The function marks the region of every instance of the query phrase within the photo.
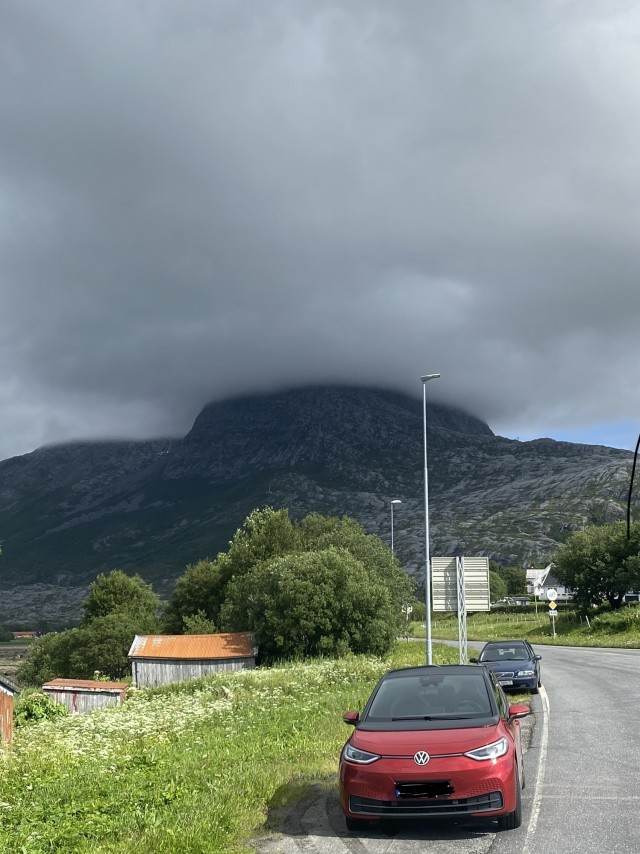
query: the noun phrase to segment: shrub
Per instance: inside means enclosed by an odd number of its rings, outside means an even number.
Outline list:
[[[66,716],[68,712],[66,707],[52,699],[43,692],[35,690],[31,691],[27,690],[19,695],[14,706],[14,723],[16,727]]]

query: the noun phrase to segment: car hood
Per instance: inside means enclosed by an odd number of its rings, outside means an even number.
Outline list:
[[[412,755],[419,750],[425,750],[431,754],[454,753],[463,753],[497,740],[503,733],[498,723],[486,726],[458,729],[410,730],[398,731],[388,730],[380,731],[356,730],[351,738],[351,744],[359,749],[383,755]]]

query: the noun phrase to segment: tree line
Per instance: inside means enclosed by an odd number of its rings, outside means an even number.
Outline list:
[[[150,584],[137,575],[130,576],[118,570],[99,575],[91,585],[80,626],[36,639],[17,676],[25,684],[41,684],[55,677],[91,678],[98,672],[116,680],[129,676],[128,650],[136,634],[190,634],[253,631],[262,662],[318,656],[340,656],[349,652],[384,656],[406,625],[406,605],[413,605],[413,619],[424,618],[424,603],[415,598],[414,581],[404,572],[394,555],[379,537],[368,533],[352,518],[311,514],[298,521],[291,520],[287,510],[267,508],[252,512],[230,542],[227,551],[187,566],[167,603],[162,603]],[[622,606],[626,592],[640,589],[640,523],[633,524],[628,531],[622,522],[611,525],[593,526],[570,536],[554,555],[555,573],[560,583],[575,591],[575,602],[583,612],[606,601],[614,609]],[[491,601],[525,591],[525,570],[490,562]]]
[[[80,626],[36,639],[17,677],[26,684],[41,684],[53,678],[92,678],[97,671],[117,680],[129,675],[128,651],[136,634],[168,634],[253,631],[262,662],[318,656],[340,656],[349,652],[382,656],[388,652],[403,627],[403,606],[414,601],[414,584],[381,538],[368,533],[352,518],[311,514],[298,521],[291,520],[287,510],[267,508],[252,512],[230,542],[227,551],[188,566],[176,583],[171,599],[163,605],[150,584],[137,575],[130,576],[118,570],[97,576],[83,605],[83,616]]]

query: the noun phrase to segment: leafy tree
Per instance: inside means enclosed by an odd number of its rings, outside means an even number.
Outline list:
[[[505,580],[496,572],[490,569],[489,576],[489,582],[490,598],[491,602],[495,602],[506,597],[508,589]]]
[[[358,522],[350,517],[323,517],[318,514],[311,514],[300,521],[299,526],[303,547],[307,550],[321,550],[329,547],[333,547],[345,550],[367,567],[368,571],[387,587],[392,601],[400,608],[413,598],[415,583],[402,569],[388,546],[376,535],[368,534]]]
[[[286,658],[325,655],[342,655],[348,651],[383,655],[390,649],[399,631],[402,614],[392,601],[386,586],[358,560],[345,550],[331,547],[320,551],[290,554],[257,564],[252,570],[231,582],[221,617],[225,628],[232,631],[253,631],[262,657],[268,661]]]
[[[216,627],[214,623],[206,617],[205,612],[201,610],[192,615],[185,617],[183,623],[184,634],[210,634],[216,632]]]
[[[523,568],[512,566],[506,566],[494,561],[490,561],[489,566],[490,570],[496,573],[506,584],[506,595],[511,596],[526,595],[526,572]]]
[[[188,566],[184,574],[177,580],[174,591],[167,605],[163,620],[164,631],[177,634],[185,632],[185,621],[200,613],[212,623],[218,620],[223,594],[224,583],[221,574],[219,562],[206,559]]]
[[[32,644],[27,658],[18,669],[18,678],[26,684],[39,685],[56,678],[92,678],[96,670],[114,679],[120,679],[129,674],[128,652],[136,634],[157,632],[159,624],[157,613],[161,602],[150,586],[139,575],[129,576],[116,569],[110,573],[99,575],[91,585],[89,595],[83,604],[85,615],[81,626],[64,631],[45,635]]]
[[[112,679],[122,679],[130,674],[128,652],[136,634],[140,633],[138,618],[131,614],[116,613],[98,617],[79,627],[59,633],[51,633],[36,640],[31,647],[28,657],[18,669],[18,678],[26,684],[40,685],[54,678],[93,679],[96,670]]]
[[[94,619],[74,631],[69,651],[68,666],[68,677],[92,679],[96,670],[114,680],[123,679],[131,673],[128,658],[128,652],[136,635],[141,633],[139,619],[135,615],[115,612]]]
[[[69,659],[74,647],[74,642],[79,629],[71,629],[59,633],[53,632],[36,639],[30,646],[27,658],[19,666],[17,672],[18,679],[22,684],[31,685],[41,685],[55,678],[66,678],[77,675],[70,672]]]
[[[633,523],[628,540],[625,522],[619,522],[614,524],[588,527],[571,535],[559,549],[554,559],[556,576],[561,583],[574,590],[577,604],[584,610],[605,600],[609,602],[612,609],[618,609],[623,603],[627,591],[640,589],[640,523]]]
[[[249,571],[257,564],[271,558],[299,550],[300,546],[300,536],[286,509],[275,510],[270,507],[252,511],[232,539],[227,553],[218,555],[217,562],[224,585],[233,578],[244,574]]]
[[[139,620],[139,631],[155,631],[158,627],[158,614],[160,607],[160,601],[150,585],[138,575],[129,576],[119,570],[113,570],[107,574],[99,574],[90,587],[89,597],[83,602],[84,614],[83,624],[87,624],[94,619],[114,614],[128,614]]]

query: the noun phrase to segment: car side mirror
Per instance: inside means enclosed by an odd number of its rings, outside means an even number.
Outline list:
[[[472,658],[469,658],[470,663],[478,664],[478,658],[474,657],[470,657]]]
[[[509,721],[526,717],[532,712],[529,706],[522,704],[509,704],[509,711],[508,715]]]
[[[358,711],[348,711],[343,714],[343,721],[350,725],[354,725],[358,722],[360,717]]]
[[[538,661],[542,659],[542,656],[540,655],[535,655],[534,658],[535,661]]]

